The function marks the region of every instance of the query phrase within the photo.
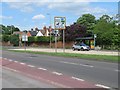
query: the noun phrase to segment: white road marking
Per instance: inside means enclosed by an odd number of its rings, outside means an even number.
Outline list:
[[[46,70],[48,69],[42,68],[37,68],[42,70]]]
[[[114,71],[119,72],[120,72],[120,70],[115,69],[117,70]]]
[[[25,65],[25,63],[21,63],[19,64]]]
[[[62,63],[70,64],[75,65],[80,65],[86,67],[91,67],[91,68],[95,66],[90,65],[82,64],[69,62],[59,61]]]
[[[51,73],[58,75],[64,75],[62,73],[54,72]]]
[[[109,89],[110,87],[100,84],[95,84],[95,86],[96,86]]]
[[[13,61],[16,63],[18,63],[18,61]]]
[[[15,72],[20,72],[18,71],[17,70],[6,67],[2,67],[4,68]]]
[[[3,58],[6,60],[7,60],[7,58]]]
[[[91,68],[95,66],[83,64],[79,64],[79,65],[87,67],[91,67]]]
[[[71,64],[75,65],[79,65],[80,64],[69,62],[59,61],[62,63]]]
[[[73,79],[81,81],[85,81],[85,80],[78,78],[72,76],[72,80]]]
[[[9,59],[10,62],[14,60]]]
[[[31,67],[35,67],[36,66],[30,65],[27,66]]]

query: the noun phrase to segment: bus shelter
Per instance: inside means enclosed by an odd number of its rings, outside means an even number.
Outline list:
[[[90,46],[91,49],[94,49],[95,48],[94,43],[94,38],[92,37],[79,37],[81,38],[77,38],[74,40],[78,43],[82,43],[82,42],[89,46]]]

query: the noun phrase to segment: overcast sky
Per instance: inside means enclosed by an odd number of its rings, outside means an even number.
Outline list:
[[[30,1],[26,0],[11,0],[11,2],[8,0],[2,0],[2,1],[0,4],[0,5],[2,8],[1,12],[0,13],[0,24],[9,25],[13,25],[18,27],[22,30],[29,30],[36,27],[41,28],[44,26],[49,26],[50,24],[50,15],[51,17],[51,22],[53,25],[54,21],[54,17],[57,16],[65,16],[67,21],[67,25],[73,24],[82,14],[86,14],[89,13],[94,15],[95,17],[96,15],[96,19],[100,17],[102,15],[107,14],[111,16],[113,16],[118,13],[118,0],[108,0],[104,0],[104,2],[99,2],[103,0],[42,0],[28,0]],[[80,2],[80,1],[84,1],[85,2]],[[113,3],[112,1],[114,1]]]

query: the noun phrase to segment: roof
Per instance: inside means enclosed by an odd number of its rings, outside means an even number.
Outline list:
[[[36,36],[37,35],[37,31],[29,31],[31,35],[32,36]]]
[[[78,37],[80,38],[76,38],[76,40],[90,40],[94,38],[92,37]]]

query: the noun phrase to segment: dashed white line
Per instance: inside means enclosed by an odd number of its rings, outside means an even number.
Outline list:
[[[62,73],[54,72],[51,73],[58,75],[64,75]]]
[[[82,64],[69,62],[59,61],[62,63],[75,65],[80,65],[86,67],[91,67],[91,68],[95,66],[90,65]]]
[[[115,69],[117,70],[114,71],[119,72],[120,72],[120,70]]]
[[[21,63],[19,64],[25,65],[25,63]]]
[[[10,62],[14,60],[9,59]]]
[[[103,88],[105,88],[109,89],[110,87],[100,84],[95,84],[95,86]]]
[[[35,67],[36,66],[30,65],[27,66],[31,67]]]
[[[18,61],[13,61],[16,63],[18,63]]]
[[[48,69],[42,68],[37,68],[42,70],[46,70]]]
[[[91,67],[91,68],[95,66],[83,64],[79,64],[79,65],[87,67]]]
[[[6,60],[7,60],[7,58],[3,58]]]
[[[18,71],[17,70],[6,67],[2,67],[4,68],[15,72],[20,72]]]
[[[72,80],[73,79],[80,81],[85,81],[85,80],[78,78],[72,76]]]

